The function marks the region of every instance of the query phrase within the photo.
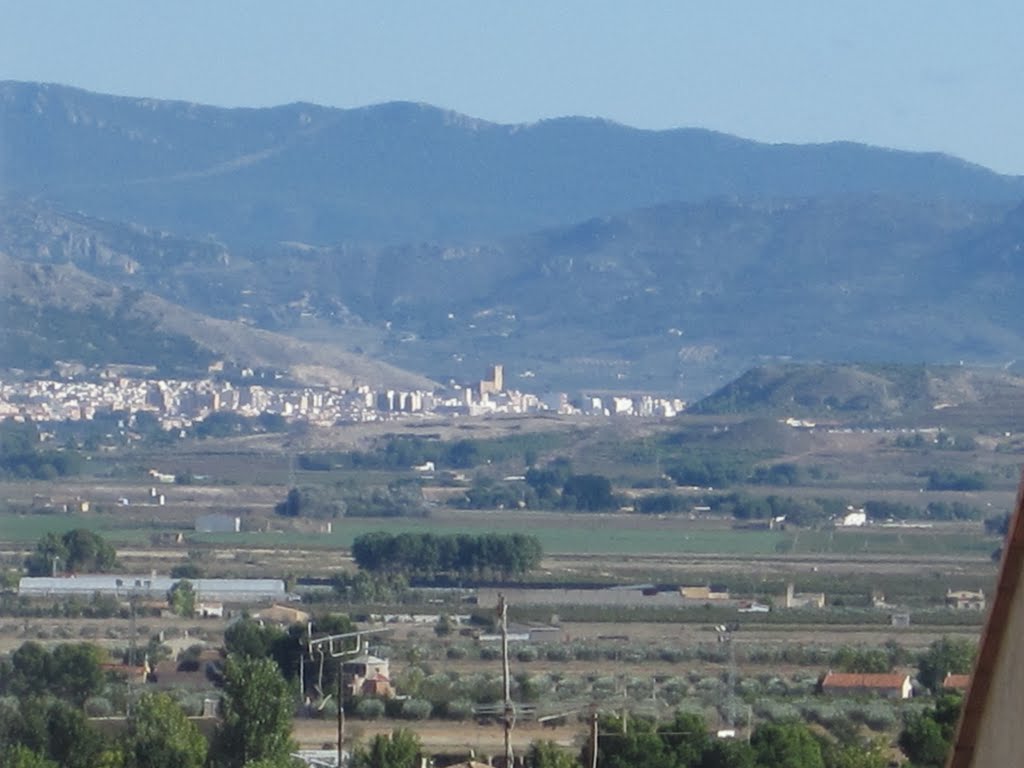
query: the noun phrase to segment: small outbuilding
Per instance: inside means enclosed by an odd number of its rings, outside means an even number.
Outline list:
[[[201,602],[196,605],[195,610],[196,616],[204,618],[222,618],[224,615],[224,607],[222,602]]]
[[[795,593],[793,583],[788,583],[784,601],[784,607],[788,609],[814,608],[820,609],[825,607],[826,597],[824,593]]]
[[[849,505],[843,515],[836,520],[836,527],[863,527],[867,522],[867,518],[866,511],[862,508],[855,508]]]
[[[201,533],[240,533],[241,517],[214,513],[197,517],[195,521],[195,531]]]
[[[948,607],[958,610],[975,611],[984,611],[986,607],[986,602],[984,594],[982,590],[973,591],[971,590],[956,590],[948,589],[946,595],[945,602]]]
[[[349,696],[364,696],[389,697],[394,694],[390,681],[389,661],[369,654],[364,654],[345,661],[342,666],[342,681]]]
[[[728,600],[730,597],[727,587],[723,585],[707,584],[706,585],[690,586],[683,586],[679,587],[679,594],[683,599],[692,600],[714,601],[715,600]]]

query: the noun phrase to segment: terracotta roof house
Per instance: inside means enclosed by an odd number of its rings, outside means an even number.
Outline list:
[[[835,673],[830,671],[823,676],[819,685],[822,693],[849,695],[869,695],[897,699],[906,699],[912,697],[912,687],[910,676],[904,673]]]
[[[970,679],[970,675],[966,674],[961,674],[947,673],[941,686],[945,690],[966,692]]]
[[[379,658],[366,653],[358,657],[347,660],[342,664],[342,678],[348,696],[366,696],[389,697],[395,694],[391,686],[388,660]]]

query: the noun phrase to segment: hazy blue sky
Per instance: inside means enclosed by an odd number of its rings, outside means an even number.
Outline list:
[[[301,100],[346,107],[399,99],[427,102],[498,122],[520,122],[570,114],[601,116],[648,129],[698,125],[767,141],[805,142],[847,139],[900,148],[945,151],[1005,172],[1024,173],[1024,46],[1020,40],[1022,6],[1009,0],[887,0],[883,2],[826,0],[663,1],[605,2],[598,0],[345,2],[338,0],[281,2],[96,0],[0,0],[0,78],[65,83],[103,92],[182,99],[229,106],[264,106]]]

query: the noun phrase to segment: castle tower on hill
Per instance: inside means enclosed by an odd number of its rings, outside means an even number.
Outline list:
[[[487,394],[495,394],[504,391],[503,372],[503,366],[500,364],[495,364],[488,367],[486,379],[480,381],[479,388],[481,397]]]
[[[504,390],[503,377],[503,366],[500,364],[496,364],[489,367],[487,375],[493,386],[495,392],[500,392]]]

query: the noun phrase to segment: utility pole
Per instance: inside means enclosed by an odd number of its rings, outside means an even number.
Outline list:
[[[590,768],[597,768],[598,760],[598,715],[596,706],[592,708],[590,720],[590,729],[591,763]]]
[[[498,610],[500,625],[503,673],[504,709],[504,734],[505,768],[513,768],[513,755],[511,743],[511,731],[514,726],[515,716],[514,709],[511,698],[511,685],[508,640],[507,615],[507,604],[503,595],[499,593],[498,600]]]
[[[731,631],[727,636],[729,659],[728,680],[729,696],[728,713],[727,722],[730,729],[735,728],[736,684],[736,670],[735,647]]]
[[[726,709],[726,724],[728,729],[732,730],[735,726],[735,718],[734,714],[735,700],[736,668],[735,653],[732,632],[729,627],[722,625],[716,625],[719,643],[726,643],[728,656],[728,675]]]
[[[319,695],[323,697],[323,671],[325,660],[328,655],[338,661],[338,670],[336,691],[338,712],[337,719],[337,755],[338,765],[342,766],[342,754],[345,735],[345,717],[343,705],[343,694],[342,673],[345,658],[364,652],[364,636],[390,630],[383,628],[363,630],[312,638],[312,623],[307,626],[305,650],[311,661],[319,659],[318,683],[316,687]],[[347,647],[352,639],[356,643],[354,648]]]
[[[134,667],[137,663],[137,635],[136,612],[136,596],[131,593],[129,597],[130,613],[130,639],[129,664]]]
[[[342,693],[342,669],[343,661],[339,657],[338,667],[336,697],[337,709],[337,765],[339,768],[343,765],[342,761],[342,757],[345,729],[344,711]]]

